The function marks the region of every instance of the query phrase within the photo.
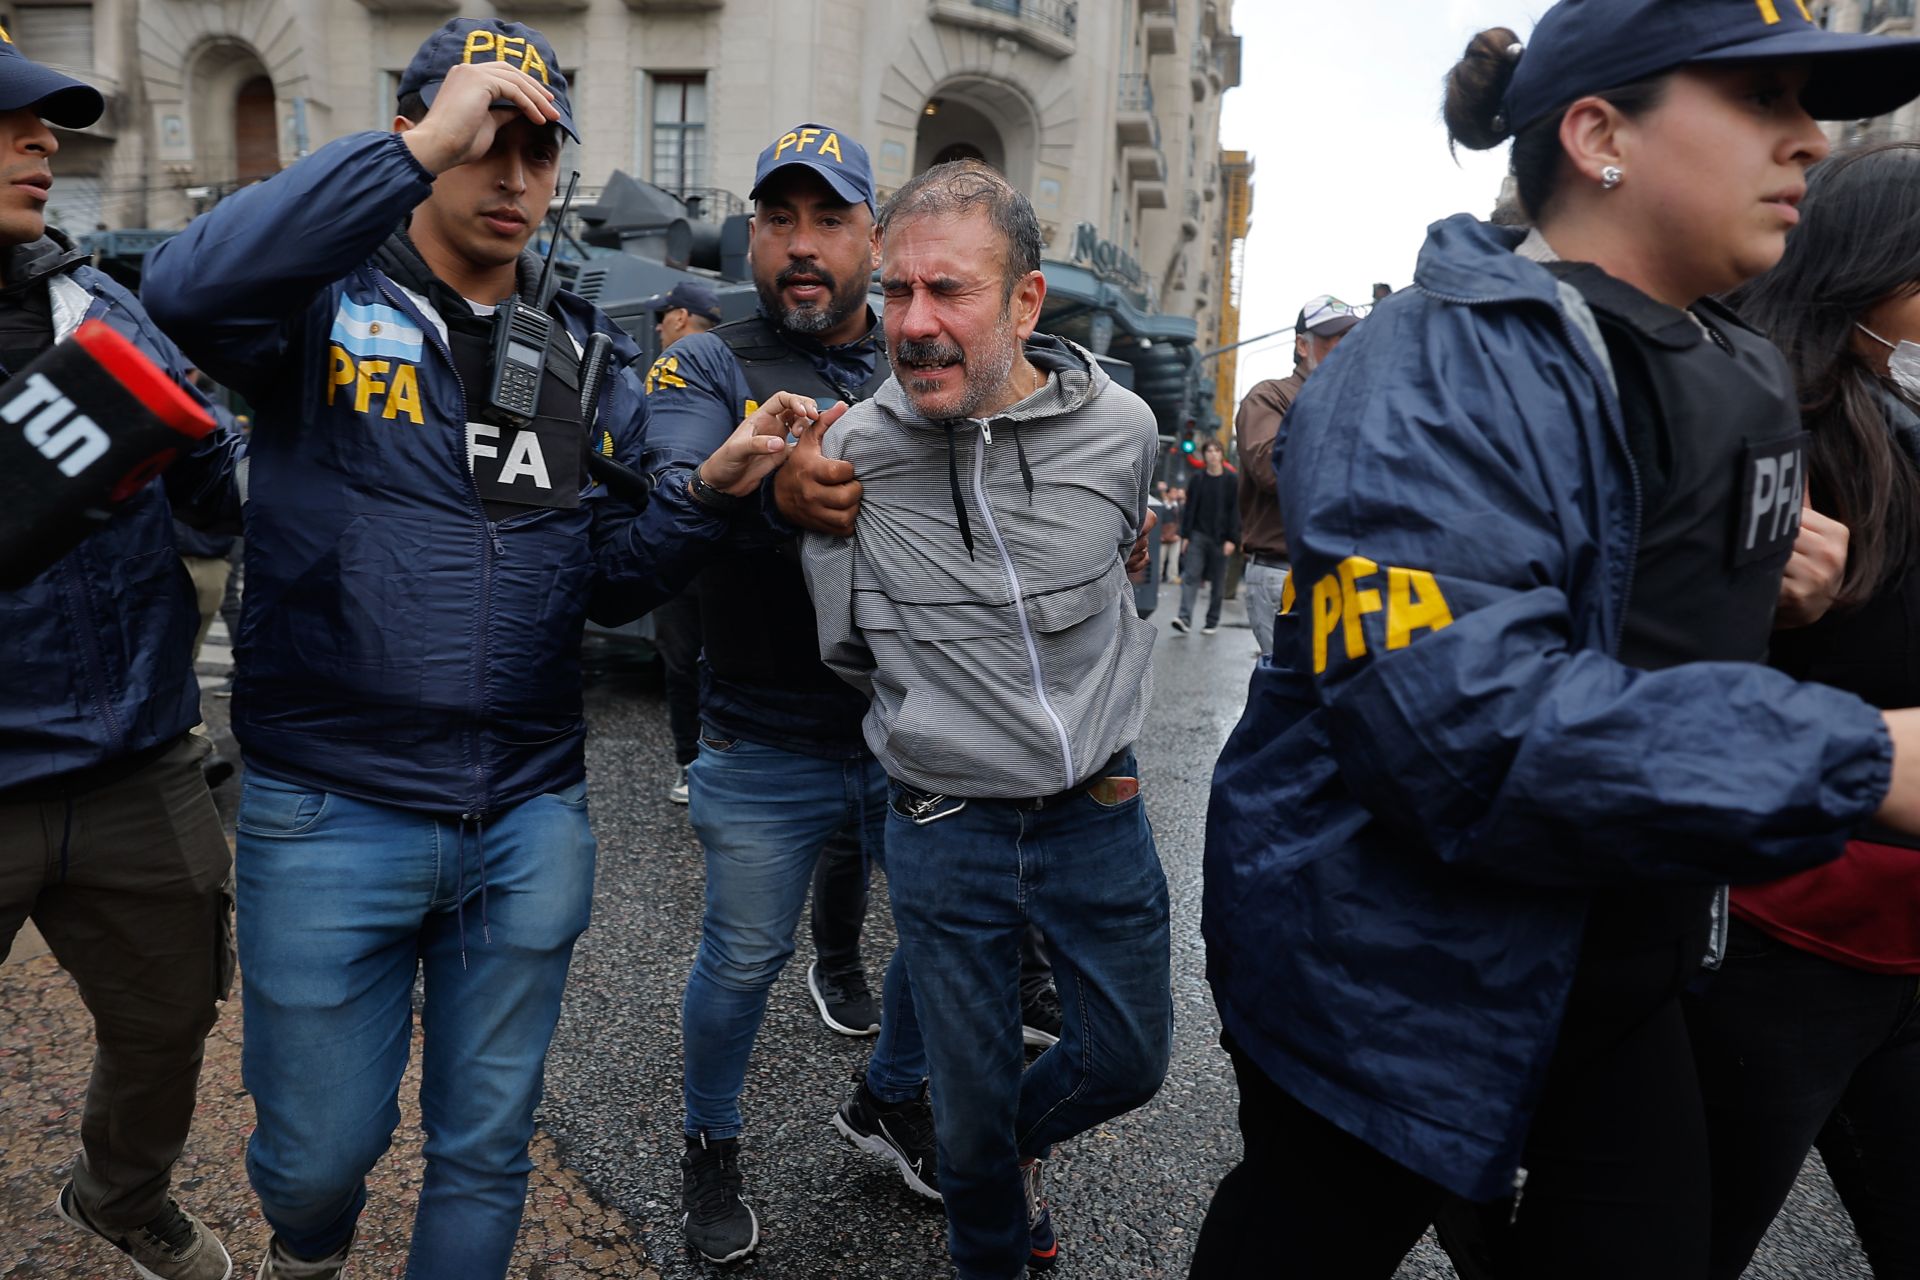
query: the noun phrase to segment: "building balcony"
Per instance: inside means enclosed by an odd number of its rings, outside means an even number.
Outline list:
[[[1175,0],[1140,0],[1140,8],[1143,13],[1170,13],[1174,11]]]
[[[1166,175],[1166,164],[1163,152],[1156,146],[1130,146],[1124,149],[1122,156],[1123,167],[1131,179],[1164,182]]]
[[[1049,56],[1065,59],[1076,52],[1078,0],[929,0],[929,16],[935,21],[1011,37]]]
[[[1119,76],[1119,91],[1116,116],[1116,137],[1121,146],[1140,145],[1158,146],[1159,129],[1152,86],[1146,74],[1126,73]]]
[[[662,14],[716,11],[723,7],[724,0],[625,0],[629,9],[637,13]],[[585,0],[576,7],[584,9],[589,6]]]
[[[1161,55],[1174,52],[1177,44],[1177,14],[1171,4],[1166,11],[1145,14],[1142,27],[1148,54]]]
[[[1212,62],[1216,89],[1222,92],[1240,85],[1242,78],[1242,38],[1237,35],[1223,35],[1215,37],[1212,46]]]
[[[1140,209],[1165,209],[1168,204],[1168,196],[1166,184],[1162,181],[1140,181],[1133,186],[1134,198]]]
[[[591,0],[515,0],[516,9],[530,12],[563,13],[584,12],[589,6]]]

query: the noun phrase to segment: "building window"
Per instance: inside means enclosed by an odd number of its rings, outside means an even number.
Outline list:
[[[647,167],[652,183],[677,194],[708,187],[706,135],[707,115],[707,90],[705,74],[688,75],[651,75],[650,163]]]
[[[92,72],[94,57],[94,17],[92,4],[23,5],[16,11],[11,29],[18,48],[34,61],[84,72]]]

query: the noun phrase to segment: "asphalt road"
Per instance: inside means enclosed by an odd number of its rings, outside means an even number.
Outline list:
[[[681,810],[666,802],[671,759],[657,672],[596,644],[589,696],[593,820],[602,846],[595,920],[578,950],[565,1012],[550,1056],[542,1123],[592,1190],[629,1216],[663,1278],[716,1275],[721,1269],[688,1260],[680,1242],[678,1153],[682,1150],[678,1005],[700,926],[702,882],[701,854]],[[1172,890],[1176,1043],[1169,1079],[1154,1103],[1060,1149],[1048,1181],[1062,1243],[1062,1280],[1127,1280],[1183,1276],[1213,1186],[1238,1156],[1234,1090],[1206,985],[1199,927],[1202,830],[1211,765],[1240,712],[1254,644],[1236,604],[1216,637],[1174,635],[1162,605],[1153,710],[1138,750],[1149,811]],[[780,1280],[925,1280],[948,1275],[938,1208],[906,1192],[891,1168],[842,1144],[827,1121],[868,1054],[868,1043],[831,1035],[817,1021],[803,983],[811,951],[804,925],[796,956],[775,987],[746,1086],[743,1166],[764,1233],[758,1257],[724,1273]],[[1758,1280],[1817,1280],[1870,1274],[1816,1158],[1748,1275]],[[878,881],[864,952],[876,978],[893,946],[890,922]],[[1452,1277],[1452,1269],[1438,1250],[1425,1243],[1406,1261],[1401,1277]]]

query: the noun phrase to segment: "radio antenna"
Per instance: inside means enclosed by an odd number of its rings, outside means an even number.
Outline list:
[[[559,213],[555,221],[535,295],[535,305],[544,307],[558,243],[565,218],[570,210],[579,183],[580,173],[575,169],[571,174],[567,190]]]

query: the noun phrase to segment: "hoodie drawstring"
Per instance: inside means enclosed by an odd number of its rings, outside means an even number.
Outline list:
[[[456,890],[456,913],[463,971],[467,969],[466,941],[464,911],[466,892],[465,868],[468,830],[471,825],[479,870],[480,902],[483,942],[491,946],[490,926],[488,915],[488,883],[484,853],[484,827],[482,818],[475,814],[463,814],[460,820],[456,844],[457,885]]]
[[[1014,440],[1019,470],[1031,507],[1035,488],[1033,476],[1021,439],[1018,422],[1009,422],[1008,425]]]
[[[974,557],[974,541],[958,473],[957,456],[957,443],[954,422],[948,421],[943,424],[946,432],[949,456],[949,471],[951,492],[960,533],[971,561]]]

